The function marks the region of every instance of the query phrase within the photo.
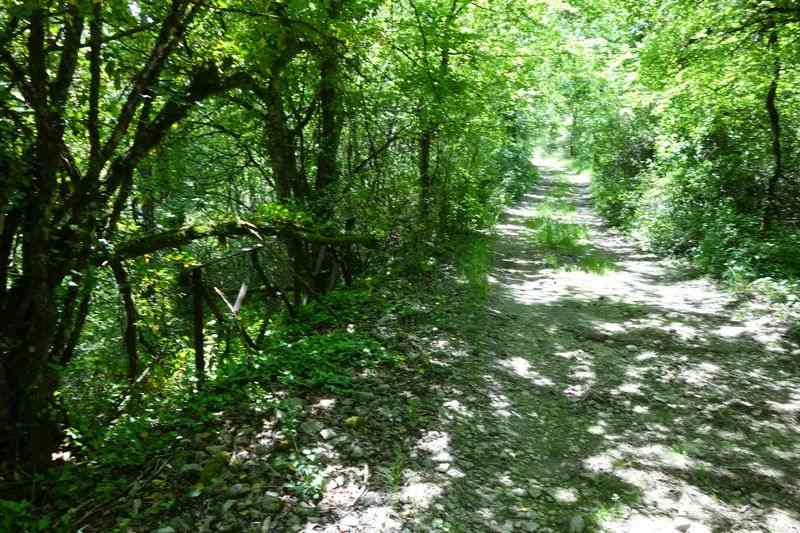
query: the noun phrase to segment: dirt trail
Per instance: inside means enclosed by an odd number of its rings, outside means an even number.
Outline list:
[[[437,416],[416,443],[397,483],[325,531],[518,531],[711,532],[800,532],[800,352],[782,339],[781,330],[767,314],[740,303],[705,279],[686,279],[671,265],[640,251],[635,245],[606,228],[589,206],[587,178],[570,172],[562,162],[543,159],[536,162],[544,174],[541,184],[496,227],[495,258],[486,310],[461,318],[463,332],[431,342],[439,354],[436,361],[449,375],[435,391]]]
[[[675,531],[800,531],[800,480],[798,476],[800,389],[796,347],[784,345],[779,327],[741,307],[707,280],[686,280],[668,264],[643,253],[634,245],[605,228],[589,206],[587,180],[555,161],[539,160],[545,175],[542,185],[498,227],[497,260],[489,331],[496,356],[486,380],[497,419],[505,419],[508,439],[495,457],[500,461],[506,451],[508,476],[517,483],[533,479],[552,497],[534,501],[533,508],[553,511],[563,524],[578,515],[601,530],[638,532]],[[611,259],[602,273],[593,268],[548,268],[531,245],[526,224],[559,181],[568,183],[570,200],[577,205],[573,220],[588,228],[588,245]]]

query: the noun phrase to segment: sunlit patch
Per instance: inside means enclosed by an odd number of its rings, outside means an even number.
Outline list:
[[[451,467],[444,473],[449,477],[455,479],[461,479],[467,477],[467,474],[458,468],[456,467]]]
[[[715,334],[721,337],[733,338],[741,335],[746,332],[746,328],[739,326],[722,326],[716,330]]]
[[[312,406],[312,409],[316,412],[329,411],[334,407],[336,403],[336,399],[320,399],[317,403]]]
[[[629,382],[621,385],[615,389],[612,393],[616,392],[620,394],[641,394],[642,383],[635,383]]]
[[[385,506],[371,506],[361,510],[356,509],[340,520],[322,530],[317,529],[315,524],[309,523],[307,528],[301,531],[323,531],[326,533],[330,533],[342,531],[359,531],[364,524],[369,524],[376,531],[398,531],[402,528],[402,524],[391,507]]]
[[[797,513],[793,513],[780,509],[772,509],[767,514],[764,520],[764,526],[770,531],[785,533],[796,533],[800,532],[800,520],[798,517]]]
[[[512,357],[514,358],[505,359],[499,362],[500,366],[509,369],[519,376],[523,378],[531,380],[535,384],[541,386],[553,386],[554,382],[549,378],[543,376],[538,372],[532,369],[530,362],[524,358],[520,357]]]
[[[55,462],[55,461],[59,461],[68,462],[72,459],[72,453],[69,451],[60,451],[62,452],[51,453],[51,460]]]
[[[587,384],[575,384],[567,387],[563,390],[563,394],[568,397],[573,398],[579,398],[587,395],[591,387]]]
[[[431,345],[434,349],[439,350],[445,350],[450,347],[450,341],[446,339],[437,339],[432,342]]]
[[[736,432],[719,430],[716,434],[722,439],[726,441],[743,441],[747,439],[746,435],[740,432]]]
[[[523,226],[519,225],[505,224],[499,224],[495,227],[497,232],[506,235],[518,235],[530,232],[529,230]]]
[[[600,332],[605,333],[611,335],[625,333],[627,330],[624,325],[614,322],[604,322],[596,321],[592,323],[592,328]]]
[[[617,447],[618,457],[634,461],[638,464],[644,466],[685,470],[698,466],[696,461],[661,444],[655,444],[639,447],[624,444]]]
[[[490,394],[491,401],[490,403],[496,414],[505,418],[511,417],[514,414],[511,409],[512,405],[508,398],[504,396],[497,394]]]
[[[638,405],[634,406],[633,411],[635,414],[639,414],[641,415],[646,414],[650,412],[650,408],[646,406],[641,405]]]
[[[711,529],[704,525],[688,521],[677,521],[668,517],[647,515],[639,512],[635,512],[624,518],[601,519],[600,524],[604,530],[625,533],[673,533],[684,531],[691,533],[711,533]],[[684,527],[684,529],[677,529],[680,527]],[[685,527],[688,523],[689,527]]]
[[[778,479],[786,477],[786,474],[782,471],[775,468],[764,465],[762,464],[754,463],[749,465],[753,472],[765,477],[774,479]]]
[[[430,483],[418,482],[412,482],[402,488],[399,497],[400,501],[404,503],[411,504],[417,507],[425,508],[429,508],[434,499],[442,495],[443,491],[442,487]]]
[[[550,494],[555,501],[559,503],[566,504],[572,504],[577,502],[579,498],[579,495],[576,489],[572,488],[558,488],[560,489],[552,490]]]
[[[690,368],[685,368],[681,374],[681,376],[684,382],[690,385],[699,386],[707,385],[708,383],[712,382],[714,378],[720,371],[720,366],[711,363],[705,362]]]
[[[587,432],[591,434],[600,436],[606,434],[606,424],[603,422],[587,427]]]
[[[795,414],[800,413],[800,398],[797,398],[798,394],[794,394],[795,398],[789,401],[781,403],[770,400],[765,401],[769,406],[771,410],[781,414],[787,415],[791,415]]]
[[[592,356],[582,350],[577,350],[573,351],[558,352],[556,355],[565,359],[572,359],[578,361],[590,361],[592,358]]]
[[[650,351],[646,351],[637,355],[635,359],[638,361],[642,362],[658,358],[659,356],[656,352]]]
[[[672,336],[684,341],[692,341],[704,333],[694,327],[683,322],[677,322],[673,321],[665,325],[667,332]]]
[[[470,415],[470,413],[466,407],[459,401],[454,399],[455,400],[450,400],[444,403],[443,406],[450,411],[451,411],[460,416],[465,417]]]
[[[495,517],[495,512],[493,508],[484,507],[479,509],[476,513],[478,517],[482,518],[486,522],[492,521]],[[488,495],[484,495],[485,498]]]
[[[435,454],[440,452],[449,450],[450,444],[450,437],[447,433],[439,431],[430,431],[423,433],[418,442],[416,448],[420,450],[431,454]]]
[[[615,470],[614,464],[621,457],[620,453],[614,450],[609,450],[609,451],[587,458],[583,460],[583,466],[588,472],[596,474],[605,473],[610,473]]]

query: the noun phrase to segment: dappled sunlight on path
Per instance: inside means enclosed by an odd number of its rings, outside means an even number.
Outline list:
[[[497,267],[492,275],[494,317],[505,315],[501,329],[493,329],[491,346],[497,353],[496,366],[516,412],[524,413],[516,428],[529,436],[521,452],[537,459],[522,462],[517,470],[518,478],[546,478],[553,486],[574,488],[580,496],[574,503],[535,502],[532,508],[560,509],[561,523],[568,524],[571,515],[584,517],[589,527],[610,531],[800,531],[800,484],[798,480],[800,395],[796,348],[782,343],[777,324],[770,327],[757,317],[738,316],[735,300],[706,279],[685,279],[669,262],[660,262],[603,225],[589,205],[587,176],[570,173],[560,161],[539,158],[537,164],[546,176],[541,185],[498,226]],[[612,259],[614,268],[601,273],[555,265],[531,244],[530,219],[540,216],[539,207],[559,181],[570,189],[575,211],[557,215],[585,227],[589,244]],[[532,388],[519,392],[520,379]]]
[[[690,279],[668,262],[658,260],[604,225],[590,207],[588,177],[571,171],[559,160],[538,158],[544,180],[496,226],[494,270],[487,276],[491,289],[487,302],[454,318],[450,332],[437,331],[428,341],[433,355],[432,367],[446,377],[428,393],[435,415],[410,445],[410,456],[394,463],[393,483],[384,488],[381,505],[390,504],[396,513],[370,526],[345,527],[343,521],[324,531],[583,532],[800,532],[800,350],[783,339],[780,323],[741,304],[706,279]]]

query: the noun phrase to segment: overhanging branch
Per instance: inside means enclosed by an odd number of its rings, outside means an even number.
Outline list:
[[[339,235],[324,235],[290,224],[275,224],[271,225],[255,224],[243,221],[234,221],[208,225],[194,225],[134,239],[118,245],[113,257],[119,259],[130,259],[163,250],[180,247],[195,241],[208,238],[231,237],[251,237],[257,240],[261,240],[267,236],[294,236],[315,244],[341,245],[356,244],[373,248],[378,246],[378,241],[374,236],[349,234]],[[106,256],[99,262],[103,263],[111,257]]]

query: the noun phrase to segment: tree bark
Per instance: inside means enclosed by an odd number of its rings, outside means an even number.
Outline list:
[[[133,299],[132,292],[128,275],[121,260],[115,258],[111,263],[118,289],[123,305],[125,317],[124,342],[125,349],[128,361],[127,370],[129,383],[133,383],[136,379],[139,371],[139,359],[137,343],[137,328],[138,314]]]
[[[338,60],[336,48],[331,44],[331,49],[325,53],[320,62],[320,95],[321,131],[319,153],[317,164],[317,175],[315,187],[318,201],[324,202],[326,190],[335,183],[338,176],[338,153],[341,136],[341,128],[339,106],[339,97],[337,88],[338,68]],[[329,212],[331,207],[326,203],[317,208],[322,212]]]
[[[338,87],[338,57],[335,42],[327,46],[320,60],[320,87],[319,91],[320,111],[320,144],[317,162],[317,174],[314,195],[314,207],[317,223],[324,226],[332,219],[334,211],[334,202],[330,193],[338,181],[339,167],[338,159],[342,128]],[[312,248],[312,257],[321,257],[322,261],[315,269],[313,275],[314,288],[319,293],[327,292],[334,269],[333,255],[324,253],[324,245],[317,245]]]
[[[430,208],[432,203],[433,187],[433,178],[430,170],[431,148],[433,133],[433,129],[429,127],[425,129],[419,139],[419,157],[418,161],[420,192],[419,204],[420,214],[420,222],[427,227],[430,221]]]
[[[772,141],[771,146],[773,161],[773,171],[768,183],[765,209],[762,223],[764,232],[768,233],[773,229],[774,223],[779,211],[778,190],[784,178],[784,167],[782,149],[780,114],[777,105],[777,94],[782,68],[780,59],[779,42],[777,30],[774,26],[774,22],[770,22],[772,26],[768,41],[769,47],[774,55],[773,71],[765,102],[770,124],[770,128]]]
[[[193,331],[195,355],[195,376],[201,386],[205,381],[205,365],[204,342],[204,291],[202,277],[202,268],[197,268],[192,271],[193,324]]]
[[[5,463],[35,472],[47,464],[59,440],[54,394],[58,385],[58,373],[54,366],[69,361],[89,307],[90,291],[82,295],[77,318],[64,313],[63,306],[76,301],[61,299],[59,288],[71,269],[83,273],[92,266],[98,236],[112,237],[115,218],[107,208],[114,198],[118,207],[126,202],[134,169],[147,152],[162,142],[169,128],[187,115],[197,101],[227,90],[244,78],[222,80],[208,64],[198,69],[185,93],[166,102],[151,121],[147,113],[139,113],[138,129],[133,136],[129,130],[146,95],[156,86],[168,61],[202,3],[191,0],[172,0],[142,69],[130,81],[131,89],[104,143],[100,139],[101,74],[102,2],[92,2],[88,72],[78,73],[84,11],[67,2],[63,20],[44,9],[50,3],[32,2],[25,31],[17,34],[15,46],[2,46],[0,59],[11,74],[11,85],[20,93],[32,119],[34,133],[24,138],[19,161],[12,161],[13,168],[24,172],[17,181],[18,198],[3,222],[0,244],[0,355],[0,377],[7,386],[0,388],[0,427],[12,436],[0,442],[0,456]],[[72,82],[80,77],[89,80],[88,111],[84,119],[88,130],[88,148],[81,158],[71,154],[81,143],[65,143],[65,115],[80,112],[80,106],[70,107],[75,98],[70,93]],[[65,21],[59,30],[64,44],[56,49],[44,46],[59,20]],[[69,318],[71,331],[56,332],[57,316]],[[76,161],[87,161],[87,170],[82,175]],[[61,50],[57,62],[48,54]],[[21,258],[19,266],[13,263],[15,257]],[[132,138],[128,148],[122,145]]]
[[[432,228],[431,207],[434,203],[435,197],[435,173],[431,173],[431,149],[439,124],[428,119],[419,141],[419,169],[420,191],[420,218],[424,228],[424,234],[428,237]],[[440,88],[446,81],[449,71],[450,49],[449,41],[446,37],[441,45],[438,69],[438,82],[434,89],[435,100],[440,101],[442,96]],[[457,1],[453,0],[450,12],[445,23],[445,31],[449,31],[449,27],[459,11]],[[420,29],[424,39],[424,33],[420,22]]]
[[[266,89],[261,95],[267,107],[265,131],[269,146],[271,165],[276,185],[277,198],[283,203],[293,201],[302,205],[308,198],[308,185],[304,175],[298,172],[296,154],[296,136],[288,125],[281,92],[283,68],[296,53],[293,49],[283,61],[273,67],[270,80]],[[295,305],[302,303],[309,277],[307,273],[309,266],[307,251],[302,241],[297,236],[287,235],[285,239],[293,279],[294,301]]]

